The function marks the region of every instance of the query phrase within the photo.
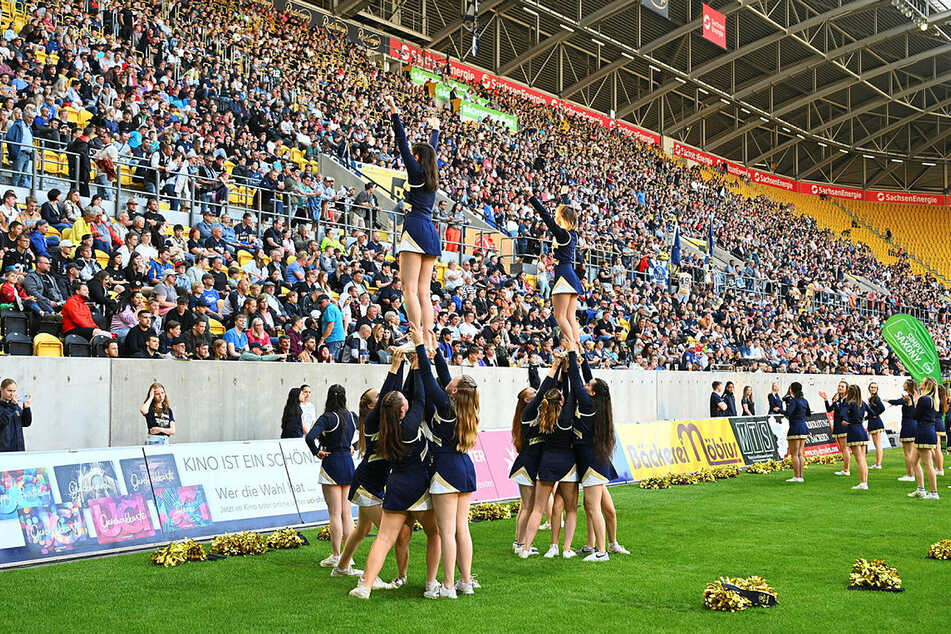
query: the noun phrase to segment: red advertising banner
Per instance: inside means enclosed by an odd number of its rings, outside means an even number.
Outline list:
[[[724,49],[727,49],[726,38],[726,18],[724,14],[714,9],[706,4],[703,4],[702,31],[703,38]]]
[[[796,183],[796,192],[801,194],[824,195],[833,198],[858,201],[866,200],[866,192],[856,189],[826,184],[801,182]]]
[[[864,200],[871,202],[883,202],[903,204],[940,206],[949,204],[949,197],[938,194],[924,193],[900,192],[884,192],[866,191]]]
[[[750,170],[750,178],[755,183],[774,187],[788,191],[796,191],[796,182],[790,179],[777,175],[756,170]]]

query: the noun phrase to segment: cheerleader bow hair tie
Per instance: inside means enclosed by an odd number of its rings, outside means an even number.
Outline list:
[[[745,589],[729,583],[724,583],[723,587],[737,593],[751,602],[754,606],[771,607],[777,605],[777,598],[775,594],[764,590],[750,589]]]

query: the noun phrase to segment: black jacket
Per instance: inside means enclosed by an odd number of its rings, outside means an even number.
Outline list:
[[[0,452],[25,451],[25,446],[22,428],[31,426],[32,421],[32,413],[30,408],[23,409],[17,404],[13,402],[0,401]]]

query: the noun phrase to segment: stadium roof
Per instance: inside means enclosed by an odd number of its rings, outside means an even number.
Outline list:
[[[951,160],[951,28],[951,0],[856,0],[848,3],[822,0],[711,0],[711,6],[726,15],[726,51],[701,37],[701,2],[654,0],[480,0],[477,32],[481,35],[478,55],[470,55],[471,33],[463,27],[464,0],[335,0],[312,2],[345,17],[388,30],[420,44],[566,98],[741,163],[800,179],[888,189],[941,190],[948,186],[947,161]],[[667,18],[641,3],[667,5]]]

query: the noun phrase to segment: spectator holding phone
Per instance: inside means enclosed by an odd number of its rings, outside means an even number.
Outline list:
[[[31,396],[27,394],[21,405],[17,403],[17,385],[13,378],[4,378],[0,384],[0,452],[6,452],[25,451],[25,446],[22,428],[32,425]]]
[[[159,383],[154,383],[150,386],[148,394],[140,409],[140,413],[145,417],[148,431],[146,445],[169,445],[170,437],[176,433],[174,416],[168,400],[167,394],[163,385]]]

